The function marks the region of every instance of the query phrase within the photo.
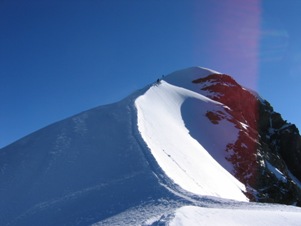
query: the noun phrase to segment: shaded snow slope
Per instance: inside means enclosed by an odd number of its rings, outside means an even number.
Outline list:
[[[201,101],[197,98],[187,98],[180,107],[182,117],[185,123],[186,128],[189,130],[189,134],[202,145],[217,162],[230,173],[233,174],[234,168],[233,164],[227,159],[231,158],[232,152],[225,152],[227,145],[228,145],[237,141],[239,134],[239,129],[233,122],[233,120],[237,120],[228,112],[232,110],[227,106],[224,105],[219,102],[214,102],[212,96],[220,95],[218,93],[210,92],[202,90],[202,88],[214,84],[211,80],[207,81],[201,84],[196,84],[192,82],[201,79],[213,74],[220,74],[220,73],[206,68],[196,67],[186,68],[172,73],[164,78],[165,81],[172,85],[186,89],[205,96],[210,99],[212,103],[220,103],[218,104],[207,104],[203,101]]]
[[[159,200],[167,200],[174,199],[174,195],[160,184],[145,153],[146,148],[137,131],[136,112],[133,102],[139,92],[116,104],[99,107],[54,124],[24,138],[5,148],[1,149],[0,156],[0,225],[88,225],[107,218],[143,203],[155,203]]]
[[[162,81],[161,83],[153,86],[143,95],[137,98],[136,103],[138,118],[138,127],[141,135],[147,144],[151,152],[160,166],[166,174],[169,177],[177,184],[184,189],[190,192],[201,195],[208,195],[243,201],[247,200],[246,196],[243,194],[244,186],[221,166],[206,150],[202,145],[189,134],[189,126],[193,126],[193,122],[189,121],[193,113],[188,110],[180,110],[189,101],[196,101],[203,105],[203,110],[214,109],[224,110],[222,105],[190,90],[174,86]],[[229,122],[225,121],[221,126],[229,133],[235,135],[235,128]],[[204,125],[203,129],[205,134],[207,131],[208,119],[203,115],[200,125]],[[218,140],[217,146],[221,144]]]

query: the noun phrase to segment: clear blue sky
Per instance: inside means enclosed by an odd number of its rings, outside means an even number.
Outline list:
[[[190,66],[203,66],[232,75],[241,84],[256,90],[274,106],[275,110],[281,113],[284,118],[301,128],[301,104],[299,104],[301,77],[301,1],[297,0],[250,1],[230,0],[151,0],[145,1],[135,0],[0,0],[0,148],[34,131],[57,121],[93,107],[117,101],[134,91],[154,81],[162,75]]]

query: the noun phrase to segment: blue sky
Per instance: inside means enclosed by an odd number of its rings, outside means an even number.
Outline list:
[[[297,0],[250,1],[228,0],[151,0],[147,1],[135,0],[9,0],[0,0],[0,148],[24,136],[52,123],[91,108],[117,101],[161,77],[176,70],[192,66],[203,66],[231,75],[241,84],[256,90],[274,106],[275,110],[281,113],[284,119],[296,124],[301,128],[301,107],[299,103],[301,78],[301,29],[299,23],[301,19],[301,1]]]

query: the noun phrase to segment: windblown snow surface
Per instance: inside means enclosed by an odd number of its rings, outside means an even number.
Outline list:
[[[216,72],[207,69],[195,67],[176,72],[167,76],[161,81],[136,92],[118,103],[99,107],[79,114],[46,127],[0,150],[0,225],[41,225],[45,226],[58,225],[268,225],[299,225],[301,221],[301,212],[299,208],[290,206],[250,203],[244,194],[245,186],[231,175],[232,166],[226,159],[226,154],[220,151],[228,143],[236,140],[238,132],[236,127],[226,120],[222,120],[217,124],[213,124],[205,115],[208,110],[219,111],[226,115],[225,106],[204,96],[190,81]]]

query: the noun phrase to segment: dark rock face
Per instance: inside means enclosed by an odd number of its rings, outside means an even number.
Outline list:
[[[296,179],[301,180],[301,138],[298,130],[295,125],[285,122],[279,113],[275,112],[270,104],[266,100],[262,100],[258,95],[242,87],[233,79],[229,76],[224,74],[212,74],[208,76],[191,82],[199,85],[201,90],[207,96],[214,100],[218,101],[229,107],[227,111],[233,118],[226,118],[235,125],[239,130],[238,139],[233,143],[229,143],[224,151],[232,153],[227,160],[233,164],[234,168],[232,174],[243,183],[247,186],[247,196],[253,201],[281,203],[286,204],[301,205],[301,190]],[[212,123],[217,124],[219,120],[225,118],[220,112],[211,112],[205,114]]]
[[[292,175],[301,181],[301,138],[298,130],[294,124],[290,124],[283,120],[280,114],[274,111],[270,104],[266,101],[265,101],[259,105],[259,115],[258,132],[259,130],[261,148],[260,151],[267,161],[282,172],[286,179],[287,180],[273,180],[274,175],[264,169],[261,170],[267,174],[267,178],[259,184],[265,189],[262,189],[264,196],[262,197],[264,202],[267,196],[267,201],[274,201],[287,204],[295,203],[300,206],[301,202],[300,188],[296,185]]]

